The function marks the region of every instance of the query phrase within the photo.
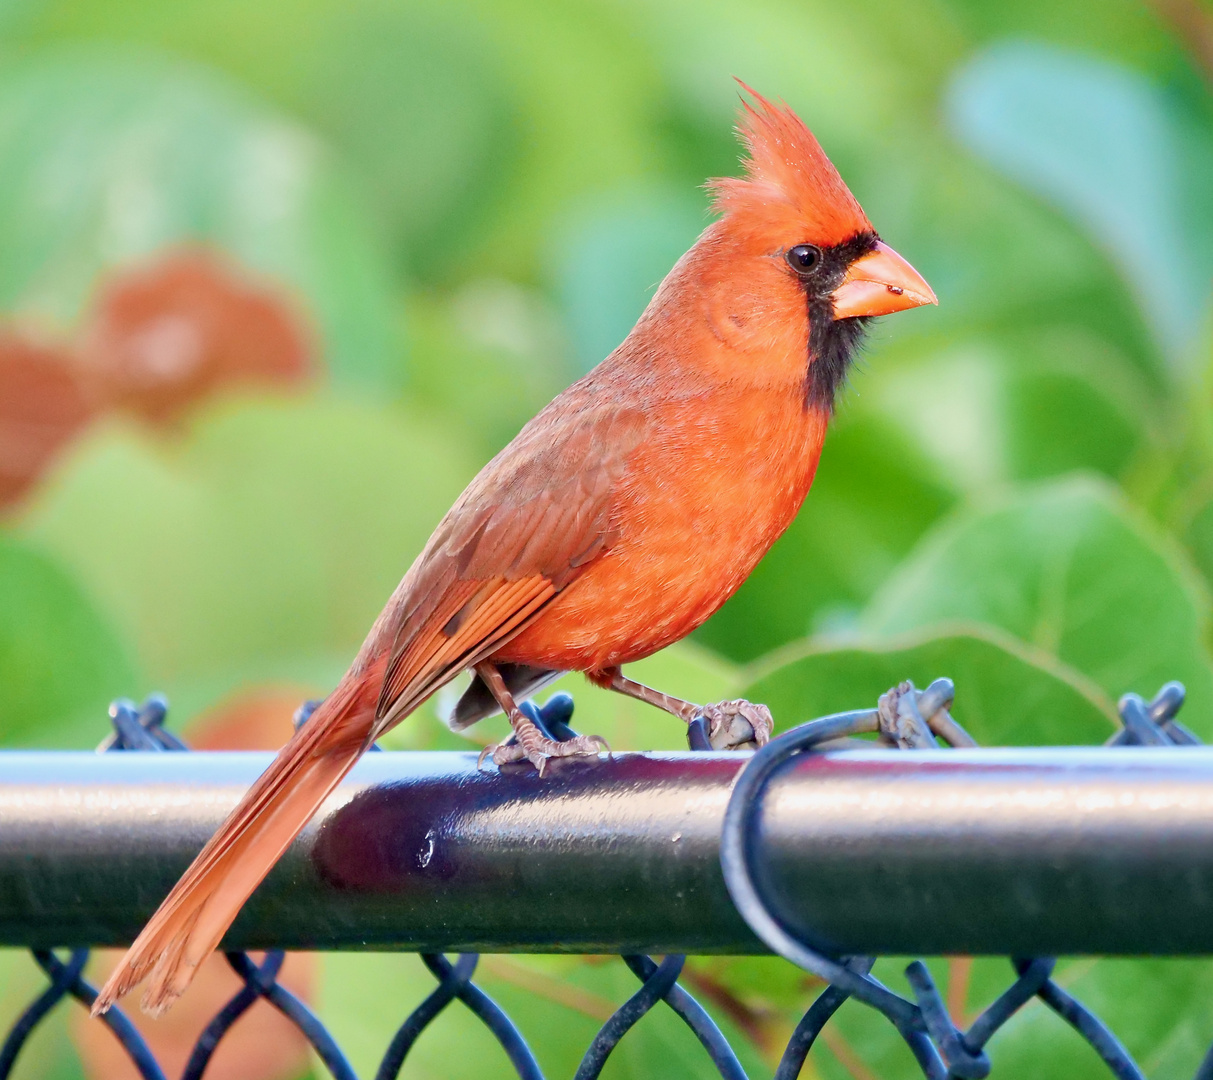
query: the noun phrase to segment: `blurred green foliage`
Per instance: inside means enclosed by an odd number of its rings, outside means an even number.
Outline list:
[[[637,676],[699,701],[746,692],[771,704],[781,725],[868,703],[895,680],[955,677],[958,718],[986,743],[1095,743],[1112,731],[1116,696],[1180,677],[1190,691],[1184,722],[1213,737],[1208,597],[1213,578],[1213,185],[1213,74],[1186,45],[1185,27],[1213,24],[1205,0],[1150,6],[1124,0],[866,0],[862,3],[688,0],[562,5],[536,0],[278,0],[23,0],[0,7],[0,308],[29,333],[71,339],[106,274],[183,245],[210,244],[278,293],[311,333],[325,377],[303,393],[212,397],[169,432],[111,415],[86,429],[3,520],[0,553],[0,740],[10,745],[86,746],[100,738],[110,697],[168,691],[177,724],[234,693],[272,681],[322,693],[340,673],[386,597],[462,484],[550,397],[619,342],[665,272],[708,219],[702,180],[735,170],[733,74],[792,104],[817,132],[878,228],[935,285],[941,305],[881,322],[839,413],[806,509],[735,598],[690,641],[635,666]],[[1103,1015],[1154,1077],[1191,1076],[1213,1030],[1210,961],[1090,960],[1063,965],[1060,979]],[[633,989],[622,968],[585,958],[488,958],[480,978],[519,1022],[553,1075],[568,1073],[607,1009]],[[365,1073],[429,980],[410,956],[327,956],[318,1009]],[[727,1026],[750,1070],[770,1068],[811,987],[779,961],[693,960],[689,979],[729,1005]],[[805,1072],[818,1078],[915,1076],[907,1053],[883,1019],[849,1003]],[[1056,1017],[1032,1005],[996,1037],[991,1056],[1005,1075],[1099,1076],[1096,1059]],[[451,1009],[409,1060],[411,1076],[494,1075],[505,1067],[475,1021]],[[581,729],[602,732],[616,748],[678,746],[681,734],[667,718],[572,679]],[[700,1050],[658,1012],[626,1039],[605,1076],[703,1076]],[[389,736],[393,747],[476,747],[436,722],[447,692]],[[20,1062],[25,1078],[82,1075],[62,1040],[43,1038]],[[1005,962],[977,961],[962,1006],[975,1012],[1010,978]],[[38,981],[6,953],[6,985],[26,991]],[[473,736],[499,736],[500,718]],[[896,985],[895,960],[877,969]]]
[[[300,124],[275,114],[246,91],[217,74],[168,57],[126,49],[58,48],[9,66],[0,80],[0,230],[6,255],[0,262],[0,305],[22,317],[62,323],[74,320],[106,267],[128,264],[185,241],[204,241],[227,252],[245,266],[278,279],[320,331],[326,360],[337,378],[375,390],[395,385],[400,370],[394,345],[393,286],[374,229],[325,147]]]

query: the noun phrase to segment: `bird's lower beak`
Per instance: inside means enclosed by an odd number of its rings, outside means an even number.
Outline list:
[[[937,304],[937,298],[922,276],[900,255],[882,242],[877,242],[875,249],[852,263],[843,281],[831,295],[835,318],[883,315],[927,304]]]

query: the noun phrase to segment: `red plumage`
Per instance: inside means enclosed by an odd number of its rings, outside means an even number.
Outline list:
[[[242,800],[151,920],[100,994],[93,1011],[103,1010],[151,971],[145,1007],[160,1012],[171,1004],[281,853],[370,743],[458,673],[472,667],[509,714],[528,757],[540,765],[552,751],[528,736],[500,672],[515,664],[525,676],[572,669],[684,715],[692,707],[622,680],[618,666],[650,654],[693,631],[733,593],[795,516],[813,480],[830,410],[805,393],[814,364],[844,362],[854,319],[935,301],[924,281],[877,239],[865,215],[807,128],[792,112],[752,93],[756,106],[745,105],[741,132],[749,152],[745,178],[712,181],[714,204],[721,215],[674,267],[625,341],[600,366],[555,398],[479,474],[449,511],[392,596],[342,682]]]

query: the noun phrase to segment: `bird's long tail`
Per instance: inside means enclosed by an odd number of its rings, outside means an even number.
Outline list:
[[[102,989],[91,1009],[94,1016],[103,1012],[151,972],[151,981],[142,1000],[144,1010],[157,1016],[167,1010],[189,984],[201,963],[215,948],[248,897],[368,746],[374,721],[379,679],[363,677],[349,675],[298,731],[240,801],[159,907]]]

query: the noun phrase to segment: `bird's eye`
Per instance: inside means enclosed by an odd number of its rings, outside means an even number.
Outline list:
[[[819,266],[821,259],[821,252],[818,247],[802,244],[791,247],[786,254],[786,259],[791,268],[801,275],[811,274]]]

